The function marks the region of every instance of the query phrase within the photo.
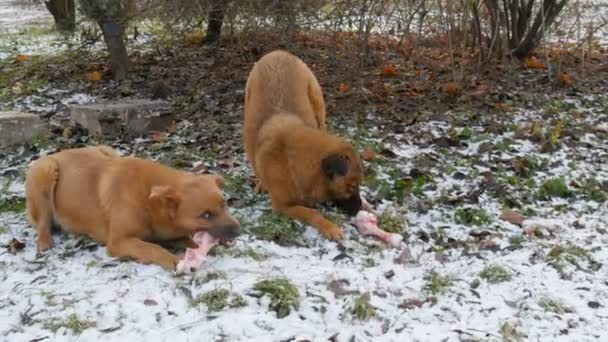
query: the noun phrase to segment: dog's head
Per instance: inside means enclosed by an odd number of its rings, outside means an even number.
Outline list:
[[[362,209],[362,203],[359,189],[363,176],[363,170],[361,161],[358,152],[357,154],[351,145],[346,143],[338,149],[330,153],[323,158],[321,163],[331,201],[335,203],[339,208],[343,210],[349,215],[356,215],[358,211]]]
[[[224,181],[220,176],[214,175],[189,176],[178,188],[167,186],[155,186],[151,189],[150,198],[157,212],[153,214],[161,217],[163,221],[190,236],[199,231],[206,231],[219,238],[224,242],[229,242],[239,235],[241,230],[239,222],[230,215],[222,194],[221,187]]]

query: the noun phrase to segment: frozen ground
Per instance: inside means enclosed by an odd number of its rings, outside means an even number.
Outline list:
[[[382,154],[365,165],[368,172],[366,195],[381,210],[393,210],[389,218],[410,222],[403,232],[408,243],[390,250],[360,236],[346,223],[347,238],[341,245],[323,240],[310,227],[293,239],[281,240],[284,246],[262,239],[256,228],[276,225],[266,200],[253,194],[246,180],[248,172],[240,158],[230,161],[234,167],[225,172],[228,193],[237,215],[251,233],[241,236],[233,249],[216,251],[197,274],[177,276],[157,267],[118,261],[107,256],[103,246],[69,235],[56,236],[57,247],[38,257],[35,252],[35,235],[18,207],[0,214],[0,294],[0,338],[9,341],[49,340],[56,341],[94,340],[203,341],[217,340],[234,341],[441,341],[531,340],[546,341],[599,341],[608,338],[605,327],[608,322],[608,268],[608,206],[605,198],[608,185],[608,146],[606,133],[596,128],[606,124],[606,97],[556,102],[539,111],[516,114],[515,122],[495,120],[476,127],[452,126],[432,121],[404,128],[402,135],[384,134],[382,143],[377,139],[384,127],[370,130],[335,127],[342,132],[350,131],[357,144],[374,147]],[[298,288],[300,307],[281,320],[269,306],[269,297],[251,297],[257,281],[284,276]],[[559,150],[540,154],[540,144],[527,134],[535,129],[521,129],[526,122],[569,122],[558,137]],[[212,311],[196,297],[218,288],[245,299],[245,306]],[[22,163],[4,170],[2,200],[23,196]],[[509,205],[541,223],[533,232],[499,219],[503,205]],[[352,312],[355,300],[368,292],[375,315],[366,320],[357,319]],[[544,185],[545,181],[562,177],[566,190]],[[209,167],[218,161],[202,154],[193,157]],[[14,238],[26,244],[23,250],[8,247]],[[163,144],[177,147],[184,138],[174,137]],[[548,124],[539,128],[548,136],[556,129]],[[150,152],[150,156],[162,159],[162,154]]]
[[[200,272],[188,275],[171,274],[157,267],[108,258],[105,248],[83,238],[64,234],[55,236],[56,247],[43,255],[35,254],[35,234],[23,215],[23,173],[30,160],[66,142],[39,140],[0,157],[0,341],[303,341],[607,341],[608,308],[608,203],[608,97],[578,95],[512,113],[499,113],[480,119],[471,113],[449,113],[444,121],[420,120],[414,125],[386,124],[370,115],[367,126],[331,120],[332,129],[353,139],[358,148],[373,147],[378,156],[366,162],[365,195],[382,214],[382,225],[400,226],[406,242],[396,250],[361,237],[336,211],[324,209],[347,230],[347,239],[339,244],[322,240],[312,228],[293,225],[270,214],[267,198],[253,194],[251,175],[241,155],[220,155],[197,143],[208,132],[184,123],[164,141],[141,139],[131,142],[111,141],[124,155],[133,153],[188,169],[220,171],[226,178],[226,192],[235,213],[248,231],[232,249],[215,249]],[[12,2],[0,0],[0,33],[0,57],[57,50],[57,46],[25,40],[10,25],[17,20],[41,19],[49,27],[51,18],[43,12],[16,15]],[[255,292],[256,282],[284,277],[297,288],[299,305],[283,318],[278,318],[269,298]],[[92,101],[91,95],[66,91],[61,100],[32,95],[20,100],[17,108],[46,115],[69,103]],[[524,214],[530,219],[520,226],[499,218],[505,206]],[[1,49],[11,42],[8,52]]]

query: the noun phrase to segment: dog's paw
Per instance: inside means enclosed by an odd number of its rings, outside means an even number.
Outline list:
[[[329,240],[338,241],[343,239],[343,230],[338,226],[335,224],[331,223],[326,225],[320,231],[323,236]]]
[[[180,260],[177,256],[172,256],[170,257],[164,258],[163,260],[159,262],[159,265],[168,271],[175,271],[177,270],[177,266]]]
[[[256,181],[255,189],[255,193],[259,194],[263,194],[267,192],[266,191],[260,181],[258,181],[260,180]]]
[[[37,241],[37,251],[39,252],[43,252],[48,250],[52,248],[54,244],[52,237],[42,238],[39,237]]]

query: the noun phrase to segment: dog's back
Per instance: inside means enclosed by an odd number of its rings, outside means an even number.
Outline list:
[[[249,160],[255,165],[255,154],[259,130],[270,117],[278,115],[297,115],[305,125],[325,131],[325,106],[322,92],[317,80],[312,72],[305,63],[295,56],[285,51],[278,50],[269,53],[262,57],[254,66],[249,75],[246,86],[244,116],[244,140],[246,153]]]

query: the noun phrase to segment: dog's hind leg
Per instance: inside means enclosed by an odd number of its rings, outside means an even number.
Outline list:
[[[35,162],[27,172],[25,184],[26,202],[26,210],[29,221],[37,230],[38,235],[37,244],[38,251],[43,251],[52,247],[53,243],[51,232],[53,221],[54,191],[59,175],[59,167],[55,160],[43,157]]]
[[[313,110],[318,127],[321,131],[326,132],[326,117],[325,104],[322,91],[319,84],[313,77],[309,84],[308,89],[308,94],[309,100]]]

